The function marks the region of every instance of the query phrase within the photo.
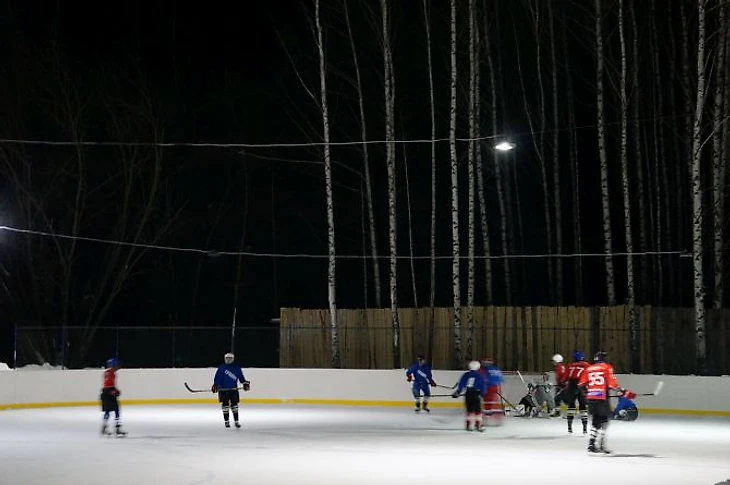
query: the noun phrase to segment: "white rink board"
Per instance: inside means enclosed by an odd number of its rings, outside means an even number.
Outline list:
[[[242,398],[252,403],[298,402],[304,404],[330,404],[389,405],[408,404],[411,399],[409,386],[405,381],[405,370],[265,369],[243,369],[246,376],[252,383],[252,390]],[[46,405],[96,405],[102,379],[102,369],[69,370],[42,370],[26,371],[22,370],[0,372],[0,408],[38,407]],[[665,383],[660,396],[641,398],[640,408],[645,412],[730,415],[730,377],[716,377],[634,375],[618,375],[620,385],[638,392],[652,392],[659,380]],[[192,388],[209,389],[215,368],[137,369],[123,369],[118,374],[118,386],[122,392],[121,401],[131,404],[208,401],[215,397],[210,393],[189,393],[183,385],[186,381]],[[434,370],[434,377],[437,383],[451,387],[463,372]],[[526,391],[518,379],[510,379],[505,395],[522,395]],[[448,394],[450,390],[435,388],[435,394]],[[448,399],[439,399],[450,406],[458,404]]]

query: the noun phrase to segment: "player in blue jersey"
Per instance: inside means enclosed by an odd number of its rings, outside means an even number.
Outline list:
[[[456,389],[452,396],[454,398],[458,398],[464,391],[466,413],[465,426],[465,431],[483,431],[482,420],[481,397],[485,393],[486,387],[485,380],[480,372],[481,366],[480,361],[472,361],[469,365],[469,371],[465,372],[460,379]]]
[[[415,402],[415,411],[418,412],[422,409],[430,413],[428,405],[431,394],[429,386],[434,387],[437,385],[433,379],[431,365],[427,363],[426,358],[422,355],[417,355],[417,361],[408,368],[406,372],[407,382],[412,383],[412,391]],[[421,394],[423,394],[423,404],[421,408]]]
[[[222,409],[225,427],[230,429],[229,416],[230,412],[232,411],[236,428],[240,428],[238,407],[239,399],[239,394],[238,381],[242,383],[244,391],[250,391],[250,382],[245,377],[240,366],[234,363],[234,354],[228,352],[224,357],[224,363],[217,369],[211,391],[218,394]]]
[[[638,409],[633,400],[637,395],[631,391],[627,391],[623,396],[618,397],[618,403],[614,409],[613,420],[634,421],[638,418]]]

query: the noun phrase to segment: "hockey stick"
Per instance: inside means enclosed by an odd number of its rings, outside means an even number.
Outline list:
[[[184,384],[186,388],[189,392],[193,393],[212,392],[211,389],[193,389],[189,386],[187,382],[184,383]],[[237,387],[235,388],[224,388],[218,389],[218,392],[225,391],[239,391],[244,389],[241,387]]]
[[[664,381],[659,381],[653,393],[640,393],[642,394],[637,393],[637,396],[657,396],[661,391],[664,385]]]
[[[643,396],[658,396],[662,389],[663,389],[664,383],[663,381],[659,381],[656,386],[654,392],[648,393],[636,393],[636,397]],[[616,398],[621,397],[623,396],[619,395],[611,395],[610,397]]]
[[[458,383],[451,387],[437,384],[435,387],[446,389],[448,389],[452,390],[456,388],[458,384]]]

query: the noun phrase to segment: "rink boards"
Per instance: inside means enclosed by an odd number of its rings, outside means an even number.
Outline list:
[[[251,392],[242,393],[242,404],[292,404],[371,406],[391,407],[412,406],[410,386],[405,382],[405,370],[267,369],[244,369],[246,377],[252,384]],[[96,406],[102,377],[102,369],[78,370],[20,370],[0,372],[0,410],[49,407]],[[730,377],[663,376],[649,375],[618,375],[620,385],[640,393],[653,391],[658,381],[665,383],[660,395],[640,398],[637,402],[643,414],[667,414],[730,417]],[[189,393],[184,386],[185,381],[193,388],[208,389],[212,383],[214,368],[179,369],[122,369],[117,376],[123,405],[184,404],[205,404],[216,402],[213,393]],[[439,384],[450,386],[457,382],[462,372],[435,370],[434,377]],[[511,380],[506,383],[505,395],[519,396],[526,392],[521,382]],[[462,402],[446,397],[437,397],[432,400],[432,407],[460,407]],[[435,388],[432,393],[440,395],[451,394],[449,389]]]

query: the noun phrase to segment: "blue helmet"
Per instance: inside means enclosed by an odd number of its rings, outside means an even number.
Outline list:
[[[120,363],[119,359],[115,358],[111,358],[106,361],[106,368],[113,368],[120,367]]]
[[[574,350],[572,354],[572,358],[574,362],[584,361],[585,357],[582,351],[578,350]]]
[[[595,362],[600,362],[604,363],[607,362],[607,353],[603,351],[600,351],[595,354],[594,359]]]

